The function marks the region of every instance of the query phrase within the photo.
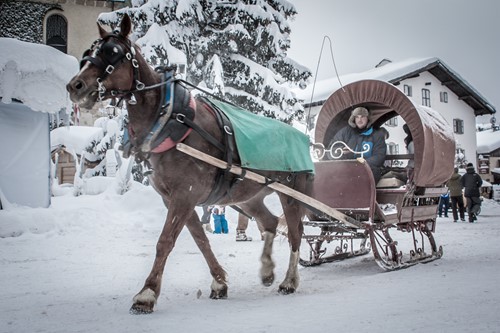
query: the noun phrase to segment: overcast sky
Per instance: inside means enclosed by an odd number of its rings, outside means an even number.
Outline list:
[[[500,119],[500,0],[495,0],[290,0],[299,12],[291,23],[291,46],[288,56],[311,69],[315,73],[324,36],[328,36],[332,40],[335,62],[340,75],[368,70],[385,58],[398,61],[414,57],[438,57],[479,91],[497,110],[496,118]],[[329,44],[325,44],[318,73],[318,79],[324,79],[335,75]]]

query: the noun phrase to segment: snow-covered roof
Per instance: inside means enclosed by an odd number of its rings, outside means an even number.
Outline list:
[[[306,103],[324,102],[334,91],[349,83],[361,80],[370,79],[385,81],[394,84],[398,83],[405,79],[422,72],[428,71],[435,76],[466,103],[474,109],[476,116],[484,114],[492,114],[496,112],[495,108],[473,87],[457,73],[455,72],[441,60],[435,57],[427,58],[411,58],[398,62],[384,62],[384,65],[359,73],[354,73],[331,78],[313,83],[303,90],[296,89],[295,91],[297,97],[301,99]]]
[[[8,105],[14,99],[18,100],[35,111],[54,113],[72,105],[65,88],[66,83],[78,72],[79,67],[77,59],[67,55],[52,47],[46,45],[23,42],[12,38],[0,38],[0,101]]]
[[[104,136],[104,132],[101,127],[79,126],[69,126],[65,127],[60,127],[55,129],[50,132],[50,137],[52,146],[55,147],[60,145],[64,145],[68,151],[73,152],[77,154],[81,154],[84,149],[90,145],[92,141],[100,142],[100,141]]]
[[[488,154],[500,148],[500,131],[495,131],[491,128],[486,130],[480,131],[476,133],[477,143],[477,154]]]

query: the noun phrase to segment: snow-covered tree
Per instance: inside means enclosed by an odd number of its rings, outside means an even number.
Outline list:
[[[153,65],[183,63],[177,51],[180,50],[185,55],[186,75],[187,80],[196,85],[206,88],[228,100],[253,112],[290,123],[295,118],[302,118],[304,109],[291,91],[291,85],[303,85],[311,76],[310,70],[287,57],[286,53],[290,45],[290,27],[288,21],[297,14],[295,7],[287,0],[241,0],[237,1],[205,0],[132,0],[132,8],[127,8],[111,13],[100,14],[100,22],[116,28],[124,13],[128,13],[134,23],[134,34],[132,38],[140,44],[147,59]]]

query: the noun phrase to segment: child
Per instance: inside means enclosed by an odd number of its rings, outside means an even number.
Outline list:
[[[228,223],[225,217],[225,208],[221,206],[215,206],[213,210],[212,209],[212,214],[214,221],[214,233],[216,234],[220,234],[222,233],[227,234],[228,232]]]

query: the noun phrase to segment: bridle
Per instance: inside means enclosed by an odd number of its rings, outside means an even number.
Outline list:
[[[128,97],[130,104],[135,104],[135,98],[132,93],[146,89],[153,89],[153,86],[147,87],[139,80],[139,64],[136,58],[136,50],[131,44],[130,40],[121,38],[118,34],[110,34],[103,38],[100,38],[94,41],[90,48],[85,51],[80,62],[80,69],[82,69],[87,62],[91,63],[101,71],[101,75],[97,77],[98,91],[99,95],[97,100],[102,101],[107,97]],[[126,61],[130,61],[132,66],[133,74],[133,79],[131,85],[131,89],[127,90],[110,90],[109,93],[103,83],[108,76],[113,73],[116,68]],[[132,87],[135,81],[135,88]]]

